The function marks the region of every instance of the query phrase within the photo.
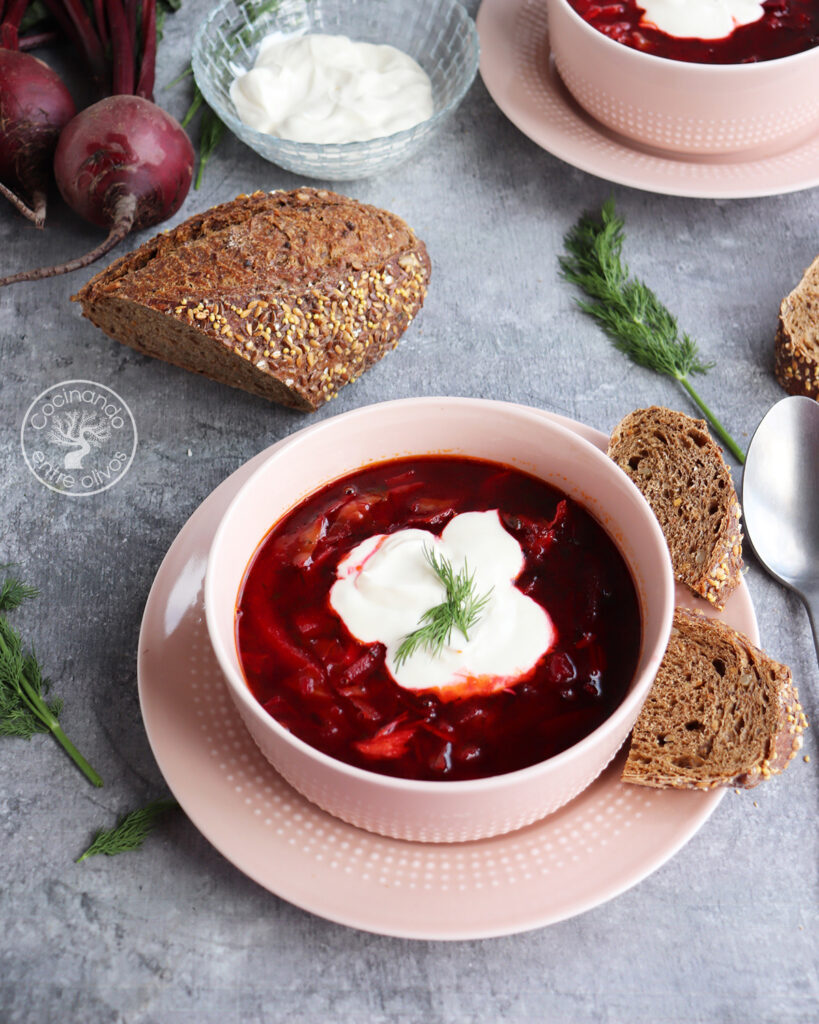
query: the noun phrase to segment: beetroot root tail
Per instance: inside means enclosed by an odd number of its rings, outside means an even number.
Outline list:
[[[87,266],[104,256],[128,235],[133,225],[136,209],[136,198],[131,195],[123,196],[117,203],[115,218],[107,237],[101,244],[84,255],[68,262],[50,267],[42,267],[0,278],[0,287],[27,281],[39,280],[69,273]]]
[[[8,200],[20,214],[33,223],[35,227],[42,229],[45,221],[46,203],[46,195],[41,191],[35,191],[33,195],[33,203],[30,207],[14,192],[0,182],[0,194]]]

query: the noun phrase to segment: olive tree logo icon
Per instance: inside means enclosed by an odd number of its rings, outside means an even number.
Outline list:
[[[97,448],[111,436],[111,428],[107,421],[103,420],[95,411],[72,409],[61,415],[55,415],[47,436],[50,441],[61,447],[72,449],[65,456],[63,461],[65,470],[81,470],[84,458],[92,452],[92,446]]]
[[[72,496],[87,496],[106,490],[123,477],[132,462],[137,443],[137,433],[132,413],[122,398],[106,386],[90,381],[75,380],[62,382],[48,389],[37,397],[26,412],[21,429],[21,446],[26,463],[34,476],[50,489]]]

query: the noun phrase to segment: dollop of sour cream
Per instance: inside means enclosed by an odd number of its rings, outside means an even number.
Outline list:
[[[497,511],[463,513],[453,518],[438,538],[425,530],[407,529],[391,534],[376,534],[357,545],[338,565],[337,579],[330,591],[330,603],[352,635],[361,643],[383,643],[386,648],[386,667],[399,685],[415,691],[435,689],[444,700],[511,687],[528,674],[557,640],[557,630],[545,609],[513,585],[525,563],[520,545],[502,526]],[[492,591],[467,640],[457,628],[453,628],[449,644],[436,656],[421,646],[397,667],[396,653],[404,637],[416,629],[424,612],[444,601],[446,590],[425,557],[425,549],[432,549],[437,557],[449,560],[456,573],[466,565],[470,574],[474,572],[475,593],[480,596]]]
[[[646,11],[640,23],[659,29],[668,35],[680,38],[719,39],[729,36],[737,27],[757,21],[764,15],[764,7],[756,0],[640,0],[640,6]]]
[[[434,110],[430,78],[414,60],[396,47],[351,41],[348,37],[319,34],[288,36],[276,33],[265,36],[253,69],[236,76],[229,91],[240,119],[248,126],[271,135],[298,142],[326,144],[364,141],[405,130],[429,118]]]

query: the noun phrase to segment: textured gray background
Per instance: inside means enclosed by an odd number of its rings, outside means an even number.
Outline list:
[[[185,520],[213,487],[254,453],[307,422],[306,418],[138,355],[101,335],[68,300],[91,271],[2,292],[0,407],[0,561],[18,560],[44,596],[18,617],[66,699],[63,724],[106,779],[106,789],[91,790],[49,737],[0,741],[2,856],[0,860],[0,1021],[27,1022],[427,1021],[806,1022],[818,1021],[816,764],[796,760],[784,776],[752,792],[728,795],[706,826],[674,859],[635,889],[583,916],[536,932],[502,939],[446,944],[387,939],[330,924],[268,894],[233,868],[178,813],[137,854],[73,864],[96,828],[166,791],[141,727],[134,658],[141,612],[160,560]],[[673,383],[628,364],[572,306],[571,292],[555,275],[562,235],[583,209],[596,207],[612,192],[628,224],[628,259],[654,286],[718,365],[702,382],[702,391],[743,443],[781,392],[771,373],[777,305],[819,249],[819,191],[748,201],[702,201],[660,197],[609,185],[542,152],[505,120],[478,79],[458,114],[421,157],[384,179],[346,183],[347,193],[402,214],[427,244],[435,267],[427,304],[397,350],[313,418],[322,418],[386,398],[431,394],[471,395],[515,400],[570,415],[605,431],[633,407],[654,402],[692,411]],[[45,388],[67,378],[89,378],[114,388],[132,408],[141,440],[129,475],[109,492],[73,501],[43,488],[28,471],[19,452],[19,428],[27,405]],[[748,580],[767,649],[793,666],[810,718],[817,719],[817,670],[804,609],[749,561]],[[37,234],[7,209],[0,210],[0,262],[5,271],[68,257],[97,243],[100,236],[54,202],[46,234]],[[230,138],[176,220],[253,188],[290,188],[300,183]],[[206,3],[186,0],[184,11],[169,21],[160,53],[160,86],[182,70]],[[186,85],[157,95],[178,116],[186,109]],[[804,752],[816,754],[811,733]]]

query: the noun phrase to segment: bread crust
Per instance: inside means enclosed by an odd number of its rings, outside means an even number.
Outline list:
[[[722,457],[722,451],[710,436],[706,422],[666,408],[654,406],[629,413],[613,430],[607,453],[632,480],[650,504],[663,531],[670,550],[675,577],[719,610],[741,581],[742,553],[741,510],[729,469]],[[691,548],[696,535],[701,539],[695,549]]]
[[[800,395],[819,400],[819,255],[806,270],[798,285],[783,300],[780,306],[777,332],[775,338],[775,355],[774,366],[776,378],[782,387],[791,395]]]
[[[708,618],[699,612],[677,607],[667,650],[651,691],[635,725],[622,777],[625,782],[656,788],[711,789],[720,786],[751,788],[766,778],[782,772],[800,748],[807,722],[789,669],[764,654],[743,635],[721,621]]]
[[[294,191],[245,195],[197,215],[121,257],[87,283],[73,298],[82,304],[83,314],[110,336],[136,350],[285,405],[304,410],[314,410],[393,348],[424,302],[431,268],[426,248],[398,216],[328,191],[303,188]]]

